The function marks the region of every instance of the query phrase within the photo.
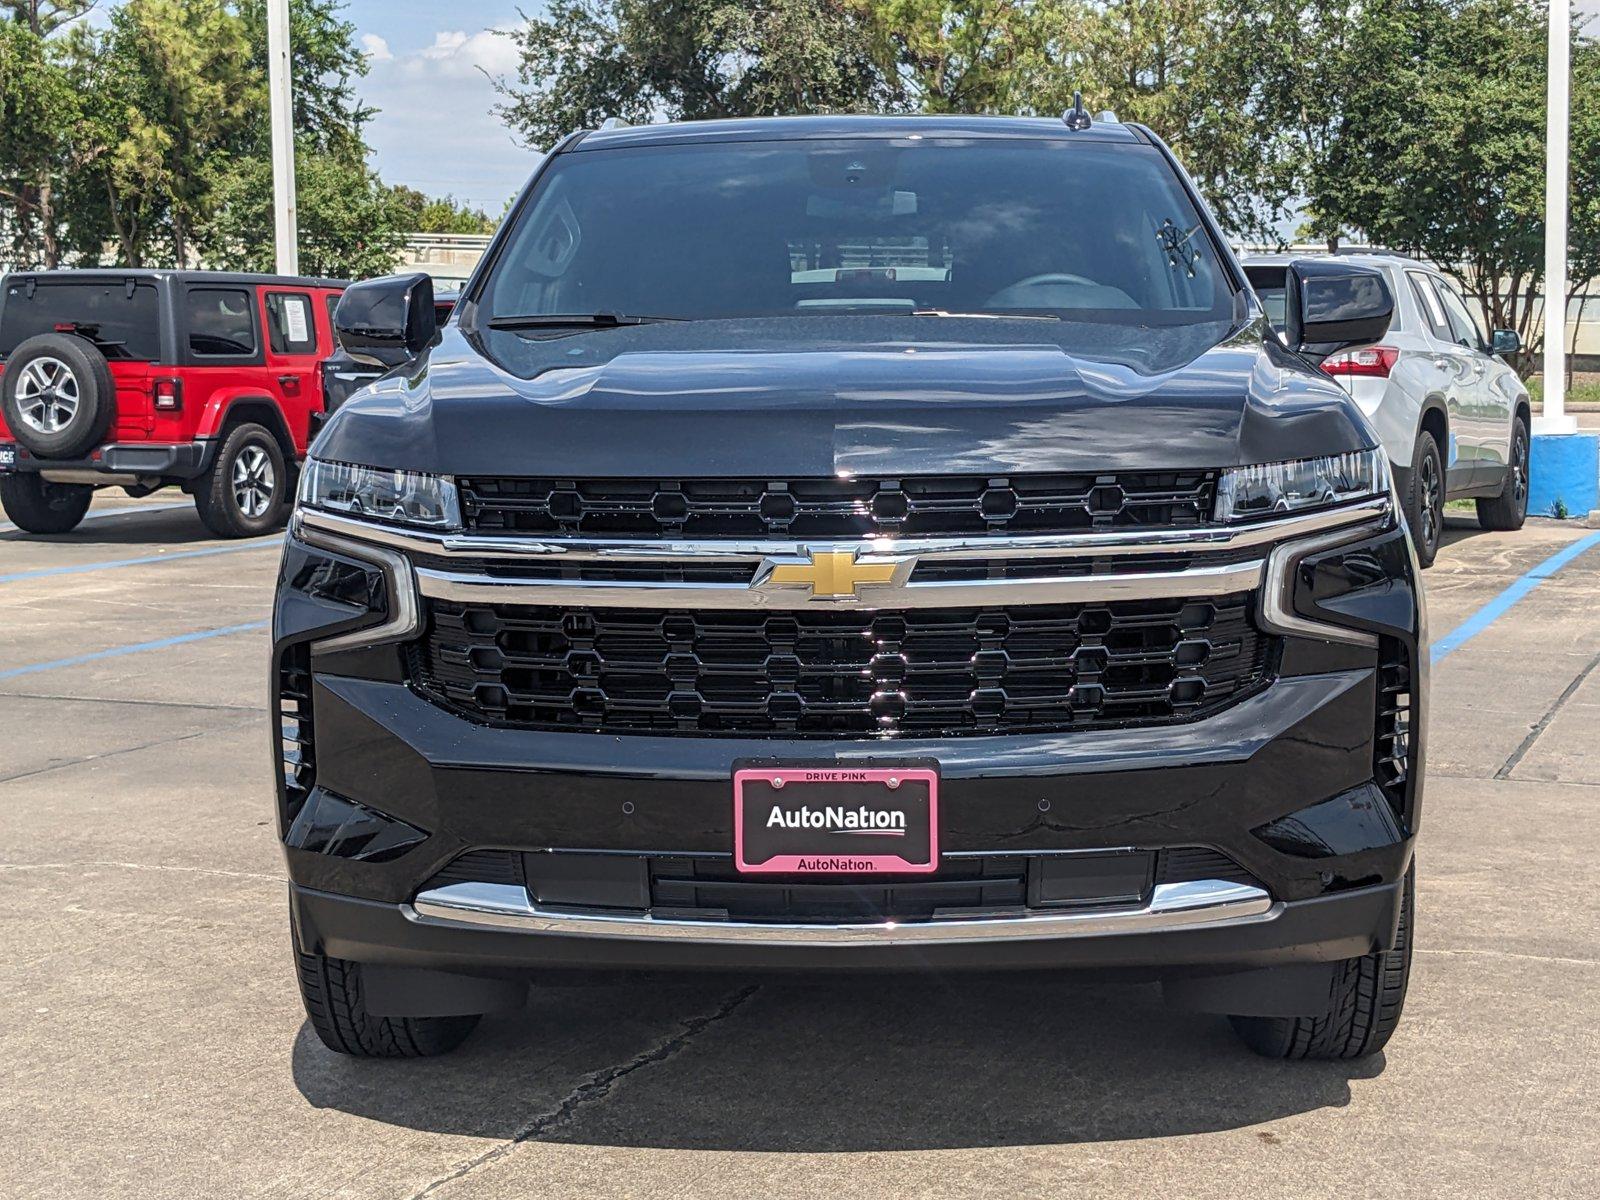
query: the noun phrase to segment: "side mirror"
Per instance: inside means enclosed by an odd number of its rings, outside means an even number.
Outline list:
[[[1521,352],[1522,346],[1520,335],[1514,330],[1501,329],[1493,331],[1491,338],[1491,353],[1501,356],[1512,356]]]
[[[434,340],[437,330],[432,281],[428,275],[419,273],[401,276],[390,276],[353,284],[343,292],[334,312],[334,325],[341,346],[356,361],[387,368],[397,367],[416,357]]]
[[[1381,272],[1331,259],[1303,259],[1290,262],[1287,272],[1285,331],[1287,344],[1317,361],[1345,348],[1375,342],[1385,335],[1392,319],[1394,303],[1387,283]]]

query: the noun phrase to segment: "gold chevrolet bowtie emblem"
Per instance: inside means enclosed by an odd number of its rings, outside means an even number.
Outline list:
[[[887,558],[860,559],[854,550],[832,551],[807,551],[807,559],[799,561],[768,560],[767,568],[758,579],[758,584],[777,586],[808,586],[813,597],[821,599],[843,599],[856,597],[858,587],[865,585],[888,585],[896,582],[897,573],[906,560]]]

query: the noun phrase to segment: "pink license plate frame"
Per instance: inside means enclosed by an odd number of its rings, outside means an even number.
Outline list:
[[[887,873],[902,874],[931,874],[939,866],[938,771],[924,767],[889,768],[860,768],[750,767],[737,769],[733,776],[735,869],[742,874],[812,874],[821,876]],[[857,850],[845,844],[837,853],[826,851],[777,854],[756,862],[748,861],[745,822],[746,788],[753,784],[765,784],[770,789],[791,789],[788,799],[804,793],[809,801],[828,807],[830,785],[882,785],[884,799],[893,806],[894,792],[909,781],[926,786],[928,853],[926,863],[909,860],[901,854],[878,848],[893,835],[888,832],[825,830],[822,837],[834,834],[842,842],[854,841],[846,832],[860,832],[863,841],[872,848]]]

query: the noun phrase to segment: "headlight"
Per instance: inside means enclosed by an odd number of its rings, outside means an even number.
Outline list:
[[[458,495],[452,479],[427,473],[369,467],[308,458],[302,473],[298,497],[300,505],[327,511],[434,529],[460,529],[461,521]]]
[[[1235,521],[1318,508],[1386,493],[1390,485],[1387,459],[1382,448],[1294,461],[1232,468],[1223,471],[1218,487],[1216,515],[1217,521]]]

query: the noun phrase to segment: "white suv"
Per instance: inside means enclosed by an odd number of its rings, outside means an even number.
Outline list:
[[[1516,372],[1499,357],[1521,349],[1516,332],[1496,330],[1489,340],[1454,286],[1436,270],[1414,259],[1383,253],[1341,255],[1342,259],[1383,272],[1394,299],[1394,318],[1381,343],[1334,354],[1321,361],[1322,369],[1342,382],[1372,423],[1390,459],[1421,564],[1430,566],[1438,549],[1446,500],[1475,498],[1479,522],[1484,529],[1511,530],[1522,527],[1527,507],[1530,410],[1529,394]],[[1285,269],[1292,256],[1276,255],[1245,258],[1245,270],[1280,335],[1285,314]]]

